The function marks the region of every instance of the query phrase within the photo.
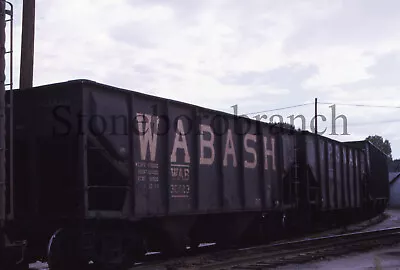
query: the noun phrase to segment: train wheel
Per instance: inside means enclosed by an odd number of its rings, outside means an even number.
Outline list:
[[[49,268],[51,270],[81,269],[85,269],[85,265],[84,261],[79,258],[77,244],[77,239],[76,235],[69,230],[63,229],[59,229],[54,233],[49,242],[48,247],[47,256]]]
[[[119,269],[127,269],[131,267],[136,263],[145,258],[146,251],[146,247],[145,243],[142,238],[137,239],[133,239],[129,237],[125,237],[120,235],[114,235],[112,234],[107,236],[99,234],[94,243],[94,255],[93,259],[94,263],[94,269],[110,269],[114,270]]]

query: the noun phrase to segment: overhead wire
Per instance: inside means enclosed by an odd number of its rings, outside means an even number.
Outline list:
[[[400,119],[392,119],[390,120],[384,120],[380,121],[368,122],[354,123],[350,125],[355,126],[372,125],[376,125],[388,123],[400,122]],[[343,127],[344,125],[342,124],[340,125],[334,125],[338,127]]]
[[[319,104],[332,104],[344,106],[348,106],[363,107],[368,107],[385,108],[395,108],[399,109],[400,107],[400,106],[396,106],[382,105],[378,105],[360,104],[343,103],[329,102],[316,102]]]
[[[305,106],[310,105],[315,103],[313,102],[308,103],[301,104],[290,106],[273,109],[271,109],[255,112],[250,112],[245,114],[254,114],[263,113],[267,112],[274,111],[282,110],[292,108]]]
[[[359,104],[344,103],[328,102],[321,102],[317,101],[317,104],[332,104],[344,106],[366,107],[383,108],[389,108],[400,109],[400,106],[379,105]],[[246,115],[256,114],[268,112],[275,111],[283,110],[293,108],[306,106],[315,104],[315,102],[310,102],[306,103],[289,106],[272,109],[268,109],[260,111],[246,113]],[[389,120],[386,120],[373,122],[355,123],[351,125],[359,126],[375,124],[379,124],[395,122],[400,122],[400,119],[393,119]],[[340,127],[341,125],[337,126]]]
[[[377,105],[361,104],[340,103],[332,102],[319,102],[318,100],[317,104],[324,104],[326,105],[331,104],[345,106],[367,107],[386,108],[391,108],[400,109],[400,106]],[[315,104],[315,102],[311,102],[307,103],[295,105],[284,107],[277,108],[273,109],[268,109],[260,111],[246,113],[246,115],[249,114],[255,114],[268,112],[282,110],[286,109],[300,107]]]

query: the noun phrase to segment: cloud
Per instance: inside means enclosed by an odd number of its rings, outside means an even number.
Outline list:
[[[324,18],[320,17],[314,19],[312,18],[300,26],[298,31],[294,35],[287,39],[287,49],[292,50],[306,49],[309,50],[318,49],[322,47],[327,47],[346,46],[362,48],[370,48],[370,46],[378,46],[387,40],[390,36],[398,34],[399,21],[397,11],[400,7],[400,2],[393,0],[388,0],[379,2],[371,0],[357,0],[353,1],[332,1],[337,7],[330,12],[325,14]]]
[[[313,66],[303,66],[299,64],[295,65],[278,67],[278,68],[264,72],[247,72],[241,73],[237,75],[229,75],[219,79],[221,82],[226,84],[247,85],[268,85],[273,86],[279,88],[283,88],[293,90],[299,89],[300,84],[318,71],[317,67]]]
[[[351,88],[349,87],[358,88],[374,88],[378,89],[389,88],[400,85],[400,77],[398,74],[398,70],[400,70],[400,51],[391,51],[393,52],[376,55],[375,58],[375,63],[367,68],[366,71],[370,74],[369,78],[362,80],[356,82],[351,84],[346,85],[346,88]],[[391,95],[395,93],[389,92],[389,93],[385,93]],[[380,91],[381,95],[383,93]]]
[[[292,0],[288,1],[254,0],[245,2],[237,0],[172,1],[150,0],[79,0],[61,1],[37,0],[34,85],[38,85],[79,78],[85,78],[120,87],[187,102],[214,109],[232,112],[231,106],[238,105],[240,113],[254,112],[310,102],[316,97],[322,102],[334,102],[338,113],[347,115],[351,136],[330,136],[339,140],[362,139],[374,132],[391,140],[395,155],[400,156],[400,140],[395,131],[396,122],[382,123],[382,119],[389,120],[397,118],[396,109],[372,108],[338,105],[344,103],[358,103],[396,106],[400,103],[398,96],[399,80],[396,73],[399,69],[400,19],[397,15],[400,3],[396,1],[346,1]],[[21,1],[15,1],[15,28],[14,83],[18,85],[19,54],[21,23]],[[285,117],[302,113],[309,123],[315,111],[312,105],[266,113],[270,115],[280,113]],[[332,112],[328,104],[319,104],[319,111],[329,118]],[[320,125],[330,126],[329,121]]]

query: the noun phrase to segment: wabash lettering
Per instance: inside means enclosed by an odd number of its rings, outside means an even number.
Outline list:
[[[215,136],[210,126],[202,124],[201,126],[200,124],[200,158],[199,160],[200,164],[205,165],[211,165],[214,163],[215,157],[214,142]],[[210,157],[205,157],[205,148],[206,148],[210,149],[211,155]],[[209,134],[210,134],[210,140],[206,140],[204,135],[205,132]]]
[[[142,162],[136,162],[136,168],[138,188],[147,192],[154,189],[157,190],[159,189],[159,168],[158,163],[155,162],[156,160],[157,132],[147,132],[153,130],[157,131],[159,124],[159,119],[150,115],[137,113],[137,119],[143,119],[143,121],[138,121],[138,129],[141,133],[143,135],[139,136],[140,148],[140,153]],[[149,147],[151,151],[147,151],[147,147]],[[150,153],[149,158],[146,154]]]
[[[171,155],[171,162],[173,163],[177,162],[177,150],[178,148],[183,150],[184,152],[184,162],[186,163],[190,163],[190,157],[187,144],[185,132],[183,125],[182,120],[178,120],[177,123],[177,129],[175,133],[175,138]]]
[[[174,164],[176,165],[171,165],[171,169],[170,167],[172,178],[175,180],[188,181],[190,178],[190,170],[189,165],[180,165]]]
[[[157,134],[159,122],[159,118],[153,115],[137,113],[137,125],[140,132],[139,138],[140,150],[140,156],[143,161],[155,161],[157,149]],[[262,143],[265,161],[264,166],[265,170],[276,170],[275,139],[273,136],[264,136],[262,142],[257,141],[257,136],[252,134],[245,134],[243,137],[244,150],[252,157],[243,161],[243,167],[250,169],[255,169],[258,162],[258,156],[256,147],[260,147],[260,143]],[[179,166],[191,163],[191,156],[189,150],[185,131],[182,120],[178,120],[170,158],[172,170],[171,171],[172,176],[179,175],[178,179],[189,180],[184,176],[190,174],[190,170]],[[199,137],[199,165],[212,165],[215,161],[215,135],[211,126],[202,123],[199,127],[200,132]],[[238,163],[237,154],[232,132],[229,128],[223,141],[223,166],[230,166],[237,167]],[[183,160],[184,164],[177,164],[177,149],[183,150]],[[208,149],[210,154],[206,157],[206,149]],[[268,168],[270,160],[273,168]]]
[[[150,147],[150,160],[155,161],[156,156],[157,138],[159,122],[159,118],[147,114],[137,113],[137,119],[138,129],[141,135],[139,136],[140,146],[141,160],[147,160],[147,148]],[[139,119],[143,119],[143,121],[139,121]],[[150,127],[153,126],[153,128]]]

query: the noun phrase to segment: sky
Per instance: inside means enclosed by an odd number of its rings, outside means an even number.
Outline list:
[[[36,13],[34,75],[34,86],[76,79],[87,79],[118,87],[185,102],[234,114],[234,107],[238,114],[270,121],[272,115],[279,115],[290,124],[290,116],[304,115],[305,129],[310,130],[310,123],[314,114],[314,98],[319,99],[318,112],[325,117],[325,122],[319,117],[318,128],[324,135],[339,141],[361,140],[370,135],[380,135],[391,142],[393,158],[400,158],[400,97],[400,79],[398,75],[400,68],[400,1],[396,0],[341,0],[274,0],[168,0],[36,0]],[[22,0],[15,0],[14,43],[14,84],[18,86]],[[336,120],[335,129],[332,128],[333,108],[336,116],[344,115],[347,122],[340,118]],[[300,117],[294,120],[295,127],[303,128]],[[302,104],[307,105],[279,110],[270,110]],[[367,105],[363,106],[350,106],[346,104]]]

